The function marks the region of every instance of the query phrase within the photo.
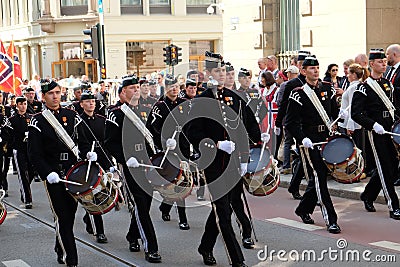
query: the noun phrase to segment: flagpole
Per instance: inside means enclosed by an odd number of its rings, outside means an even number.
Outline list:
[[[11,53],[12,63],[13,79],[13,89],[14,95],[16,94],[15,87],[15,77],[14,62],[14,47],[13,36],[12,34],[11,47],[11,51],[12,55]]]

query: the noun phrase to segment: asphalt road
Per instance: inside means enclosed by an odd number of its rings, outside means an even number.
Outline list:
[[[316,210],[312,216],[316,222],[313,228],[306,227],[294,213],[297,201],[292,199],[284,187],[279,189],[268,197],[247,197],[251,209],[258,241],[255,248],[251,250],[243,249],[248,266],[399,266],[400,256],[400,222],[389,218],[387,207],[376,203],[377,213],[366,213],[360,201],[335,197],[333,199],[339,218],[338,222],[342,229],[342,233],[338,235],[329,234],[326,230],[320,211]],[[33,209],[26,210],[20,201],[18,180],[15,175],[9,175],[10,196],[4,200],[9,204],[7,218],[0,228],[0,266],[16,267],[41,266],[61,266],[56,261],[56,255],[53,251],[55,236],[52,226],[52,216],[42,183],[33,183]],[[156,266],[204,266],[201,257],[196,251],[204,229],[205,221],[211,209],[208,202],[197,202],[194,192],[187,200],[191,207],[186,209],[191,230],[187,231],[179,231],[176,209],[171,210],[171,222],[163,222],[158,208],[159,202],[154,200],[151,212],[158,238],[162,263]],[[79,266],[153,266],[144,260],[144,252],[133,253],[128,251],[128,244],[125,238],[129,223],[129,214],[125,206],[119,211],[113,210],[104,215],[105,231],[109,241],[107,244],[97,244],[93,236],[86,233],[82,219],[85,210],[79,206],[75,222],[75,235],[78,240]],[[230,266],[220,237],[214,250],[218,266]],[[234,226],[238,239],[240,239],[239,229],[234,221]]]

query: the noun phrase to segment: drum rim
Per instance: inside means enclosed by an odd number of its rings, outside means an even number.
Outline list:
[[[100,171],[100,176],[95,184],[91,189],[89,186],[89,189],[83,192],[81,192],[78,194],[71,192],[70,185],[68,184],[66,184],[67,191],[76,196],[83,196],[88,194],[92,192],[94,188],[96,188],[101,182],[102,169],[100,165],[98,164]],[[67,181],[70,174],[75,168],[80,166],[88,162],[83,160],[78,162],[73,166],[69,169],[65,177],[65,178]],[[97,165],[97,162],[96,163]]]
[[[87,210],[91,215],[101,215],[107,213],[112,210],[115,206],[119,196],[119,193],[117,189],[116,191],[115,198],[113,199],[112,204],[103,211],[101,212],[102,211],[96,212],[91,212]],[[85,207],[82,203],[81,205],[85,208]]]
[[[341,134],[337,134],[339,135],[336,135],[329,137],[326,139],[327,143],[323,144],[321,147],[321,149],[320,154],[324,162],[328,165],[333,165],[340,166],[349,161],[346,159],[343,161],[335,163],[328,162],[323,156],[323,152],[326,146],[331,141],[338,138],[342,138],[347,139],[351,141],[353,145],[353,150],[352,154],[348,157],[350,159],[354,157],[356,155],[357,151],[357,150],[351,137]]]
[[[0,205],[4,207],[5,208],[0,208],[1,212],[0,213],[0,225],[3,223],[7,215],[7,211],[4,205],[2,204]]]
[[[391,130],[391,131],[396,133],[394,130],[395,126],[400,125],[400,119],[398,120],[392,125]],[[400,143],[396,142],[395,140],[395,136],[392,135],[391,138],[392,140],[395,144],[400,146]]]
[[[250,175],[254,175],[262,171],[264,171],[270,168],[273,162],[274,157],[273,156],[269,148],[267,147],[265,147],[265,150],[268,150],[270,154],[269,160],[270,159],[267,165],[268,166],[263,167],[263,168],[256,172],[246,172],[246,174]],[[262,147],[254,147],[250,149],[260,148],[261,151]],[[250,156],[249,159],[250,161]]]

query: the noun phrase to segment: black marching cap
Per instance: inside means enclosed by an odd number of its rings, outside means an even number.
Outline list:
[[[370,49],[369,56],[369,60],[379,59],[383,59],[387,57],[386,56],[384,50],[385,49],[379,48],[372,48],[374,49]]]
[[[313,56],[309,56],[305,58],[302,64],[303,67],[308,66],[319,66],[319,63],[315,55],[311,55]]]
[[[55,81],[47,79],[42,79],[41,82],[41,90],[43,94],[44,94],[52,90],[58,86],[58,85]]]

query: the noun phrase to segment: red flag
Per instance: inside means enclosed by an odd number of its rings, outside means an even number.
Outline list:
[[[12,62],[5,49],[3,44],[1,40],[0,41],[0,90],[2,90],[5,92],[14,92],[13,87],[13,69]]]
[[[22,94],[20,86],[22,83],[22,75],[21,68],[18,55],[13,41],[11,41],[10,45],[8,48],[7,54],[8,54],[12,64],[13,73],[12,77],[13,85],[12,91],[15,95],[19,96]]]

